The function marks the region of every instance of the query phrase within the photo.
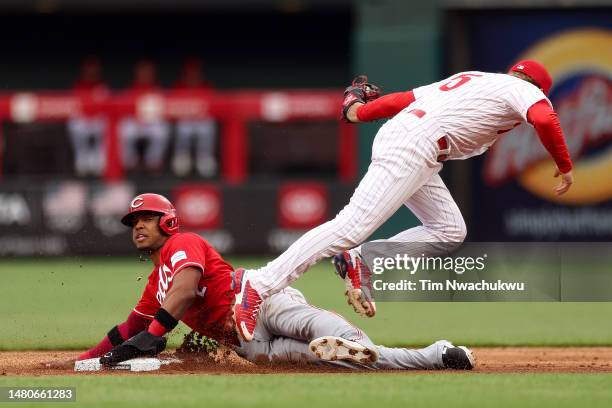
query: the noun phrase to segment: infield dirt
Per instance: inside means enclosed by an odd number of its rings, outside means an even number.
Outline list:
[[[560,348],[524,347],[506,347],[502,348],[473,348],[477,361],[477,366],[472,372],[485,373],[612,373],[612,347],[574,347]],[[351,372],[365,372],[363,371],[342,369],[328,366],[319,366],[300,364],[252,364],[232,353],[224,353],[221,357],[213,358],[189,355],[182,355],[183,363],[164,366],[158,371],[138,374],[143,375],[165,375],[188,374],[214,375],[225,374],[273,374],[284,373],[291,374]],[[73,358],[79,352],[71,351],[22,351],[20,352],[0,352],[0,375],[5,376],[89,375],[136,375],[137,373],[106,371],[91,373],[75,373],[71,368],[45,368],[44,362]],[[457,371],[420,371],[412,370],[401,372],[412,373],[452,373]],[[374,371],[379,374],[390,371]]]

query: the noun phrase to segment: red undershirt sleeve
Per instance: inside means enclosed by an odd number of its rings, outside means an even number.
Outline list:
[[[360,121],[365,122],[392,117],[416,100],[412,91],[407,91],[388,94],[380,97],[359,107],[356,113],[357,117]]]
[[[131,312],[126,321],[117,326],[122,338],[127,340],[144,329],[150,324],[150,320],[135,313],[136,312]],[[102,356],[113,348],[108,336],[105,336],[99,344],[80,355],[77,359],[81,360],[98,357]]]
[[[563,174],[568,172],[573,168],[572,163],[557,114],[552,108],[546,100],[541,100],[530,107],[527,112],[527,119],[534,127],[543,145],[553,158],[559,169]]]

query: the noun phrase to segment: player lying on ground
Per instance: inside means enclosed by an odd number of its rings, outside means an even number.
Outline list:
[[[542,143],[556,163],[555,177],[561,176],[561,182],[554,190],[558,195],[566,193],[573,182],[572,165],[558,118],[546,96],[552,85],[552,79],[544,67],[536,61],[521,61],[513,66],[508,73],[463,72],[441,81],[405,92],[394,93],[381,97],[379,88],[368,83],[365,77],[358,78],[346,89],[342,113],[346,121],[359,122],[390,118],[379,130],[373,143],[371,164],[347,205],[334,219],[307,232],[278,257],[260,269],[246,271],[243,288],[237,295],[235,310],[236,327],[244,341],[252,339],[261,302],[291,284],[311,266],[323,258],[332,257],[340,276],[344,278],[349,301],[357,312],[365,316],[375,316],[375,304],[362,280],[361,273],[360,245],[403,205],[410,209],[423,224],[381,242],[439,242],[460,244],[466,237],[466,227],[462,216],[449,191],[438,174],[445,160],[461,160],[483,153],[502,135],[525,121],[534,127]]]
[[[267,298],[261,306],[258,324],[254,331],[254,341],[246,342],[239,339],[233,326],[232,311],[235,292],[241,285],[242,273],[234,273],[232,268],[206,240],[196,234],[178,232],[179,223],[174,206],[164,197],[156,194],[141,194],[131,202],[128,214],[121,221],[132,228],[132,239],[136,248],[146,253],[155,265],[141,298],[125,322],[113,327],[99,344],[79,356],[79,360],[100,357],[101,364],[112,365],[135,357],[152,356],[164,350],[166,343],[164,335],[174,329],[180,319],[192,329],[233,349],[241,356],[253,362],[274,361],[319,363],[323,361],[346,367],[368,367],[376,369],[473,369],[475,362],[471,351],[464,347],[456,347],[444,339],[422,349],[389,348],[374,345],[367,335],[337,314],[310,305],[298,290],[288,287]]]

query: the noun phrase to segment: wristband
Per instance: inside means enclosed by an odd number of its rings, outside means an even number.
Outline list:
[[[125,341],[122,336],[117,325],[116,324],[107,334],[108,338],[112,346],[117,346],[121,344]]]
[[[174,317],[163,308],[160,308],[154,316],[155,320],[153,321],[158,321],[168,332],[172,330],[177,326],[178,322]]]

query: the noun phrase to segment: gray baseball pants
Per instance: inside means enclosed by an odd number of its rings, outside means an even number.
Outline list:
[[[301,292],[290,286],[268,297],[261,306],[253,340],[249,342],[241,342],[241,346],[236,350],[239,355],[253,362],[264,362],[271,361],[321,363],[353,368],[388,369],[443,369],[442,350],[448,343],[442,340],[422,349],[391,348],[375,345],[365,333],[348,322],[341,316],[333,312],[318,308],[308,303]],[[323,336],[335,336],[359,343],[364,346],[378,351],[379,357],[376,363],[368,366],[348,361],[321,361],[310,352],[308,348],[310,341]]]

